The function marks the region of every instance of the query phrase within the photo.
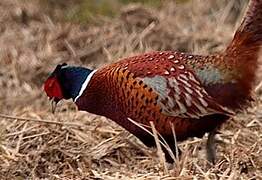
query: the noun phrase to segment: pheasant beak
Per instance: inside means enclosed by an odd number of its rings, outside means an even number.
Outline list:
[[[57,103],[60,101],[58,100],[60,99],[54,98],[49,99],[51,100],[51,110],[54,115],[57,105]]]

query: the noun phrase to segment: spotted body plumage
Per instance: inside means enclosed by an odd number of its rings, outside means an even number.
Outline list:
[[[99,105],[105,110],[113,106],[118,113],[114,114],[110,114],[111,111],[106,111],[109,113],[105,116],[112,118],[128,130],[133,133],[137,132],[137,127],[132,130],[130,123],[121,123],[121,121],[127,122],[126,118],[130,118],[148,127],[150,121],[153,121],[159,133],[164,136],[168,136],[172,135],[170,123],[174,124],[178,140],[182,140],[188,137],[195,136],[201,136],[207,131],[205,126],[202,131],[198,124],[202,124],[206,120],[206,116],[217,114],[223,114],[230,115],[232,112],[216,103],[201,86],[201,82],[194,76],[194,72],[186,66],[184,62],[187,55],[174,52],[154,52],[125,59],[117,63],[108,66],[98,71],[90,82],[90,87],[86,89],[87,93],[92,90],[92,86],[99,86],[95,83],[103,81],[103,86],[101,91],[109,90],[103,96],[109,99],[104,100],[110,104]],[[75,103],[83,110],[91,111],[85,107],[86,100],[82,103],[81,98]],[[210,129],[221,123],[218,120]],[[97,108],[95,113],[99,114],[100,109]],[[103,94],[98,89],[97,94]],[[103,80],[95,79],[97,78],[103,78]],[[194,127],[198,128],[194,131]],[[189,55],[193,58],[195,56]]]
[[[207,147],[208,155],[208,159],[214,162],[214,150],[213,146],[215,130],[224,122],[232,116],[234,111],[243,109],[251,99],[252,85],[254,81],[258,63],[259,51],[262,44],[262,0],[251,0],[247,14],[237,31],[234,38],[225,51],[219,53],[214,55],[205,56],[188,54],[171,51],[146,53],[136,56],[123,59],[117,62],[95,70],[91,70],[83,67],[78,67],[68,66],[64,64],[58,65],[54,71],[45,83],[45,90],[48,96],[56,102],[62,99],[67,99],[72,98],[80,110],[82,110],[109,118],[117,123],[136,136],[144,143],[149,146],[154,146],[155,142],[152,136],[147,133],[144,129],[140,128],[129,119],[139,123],[151,132],[150,121],[154,122],[156,129],[163,137],[173,151],[175,151],[175,142],[173,137],[172,126],[174,126],[177,140],[180,141],[190,137],[201,137],[204,133],[209,132]],[[167,153],[167,158],[170,158]]]

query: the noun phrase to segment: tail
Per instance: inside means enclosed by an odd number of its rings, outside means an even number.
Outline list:
[[[245,88],[250,90],[251,86],[251,82],[253,82],[255,78],[255,73],[258,67],[258,61],[260,50],[262,43],[262,0],[250,0],[247,10],[246,14],[243,19],[241,24],[237,30],[232,41],[227,48],[225,53],[226,57],[238,70],[239,74],[242,79],[244,86],[250,86]]]
[[[237,30],[231,43],[228,47],[226,51],[230,53],[234,53],[232,52],[234,51],[243,52],[239,50],[243,50],[245,51],[243,53],[247,52],[250,48],[252,51],[255,47],[255,49],[262,45],[262,0],[250,0],[248,8],[245,16],[244,17],[240,26]]]
[[[256,76],[256,72],[258,68],[258,61],[260,53],[260,49],[262,44],[262,0],[250,0],[246,13],[243,19],[241,24],[237,30],[232,41],[227,48],[224,55],[226,61],[231,64],[231,66],[235,71],[236,77],[235,77],[238,83],[239,89],[243,95],[243,100],[250,96],[252,91]]]

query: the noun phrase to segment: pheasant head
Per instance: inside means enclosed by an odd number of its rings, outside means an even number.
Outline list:
[[[53,71],[47,79],[44,84],[44,90],[49,98],[52,102],[52,112],[54,112],[56,105],[60,100],[65,99],[72,99],[74,100],[78,98],[79,94],[84,90],[88,83],[94,71],[86,68],[69,66],[65,63],[56,66],[55,70]]]

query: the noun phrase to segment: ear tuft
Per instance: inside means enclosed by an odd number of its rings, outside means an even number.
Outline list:
[[[69,65],[66,63],[62,63],[61,67]]]
[[[55,72],[57,70],[58,71],[62,69],[63,67],[67,66],[67,63],[61,63],[63,64],[58,64],[55,69]]]
[[[51,75],[52,76],[53,76],[60,72],[60,71],[63,67],[68,66],[67,63],[61,63],[63,64],[58,64],[55,69]]]

